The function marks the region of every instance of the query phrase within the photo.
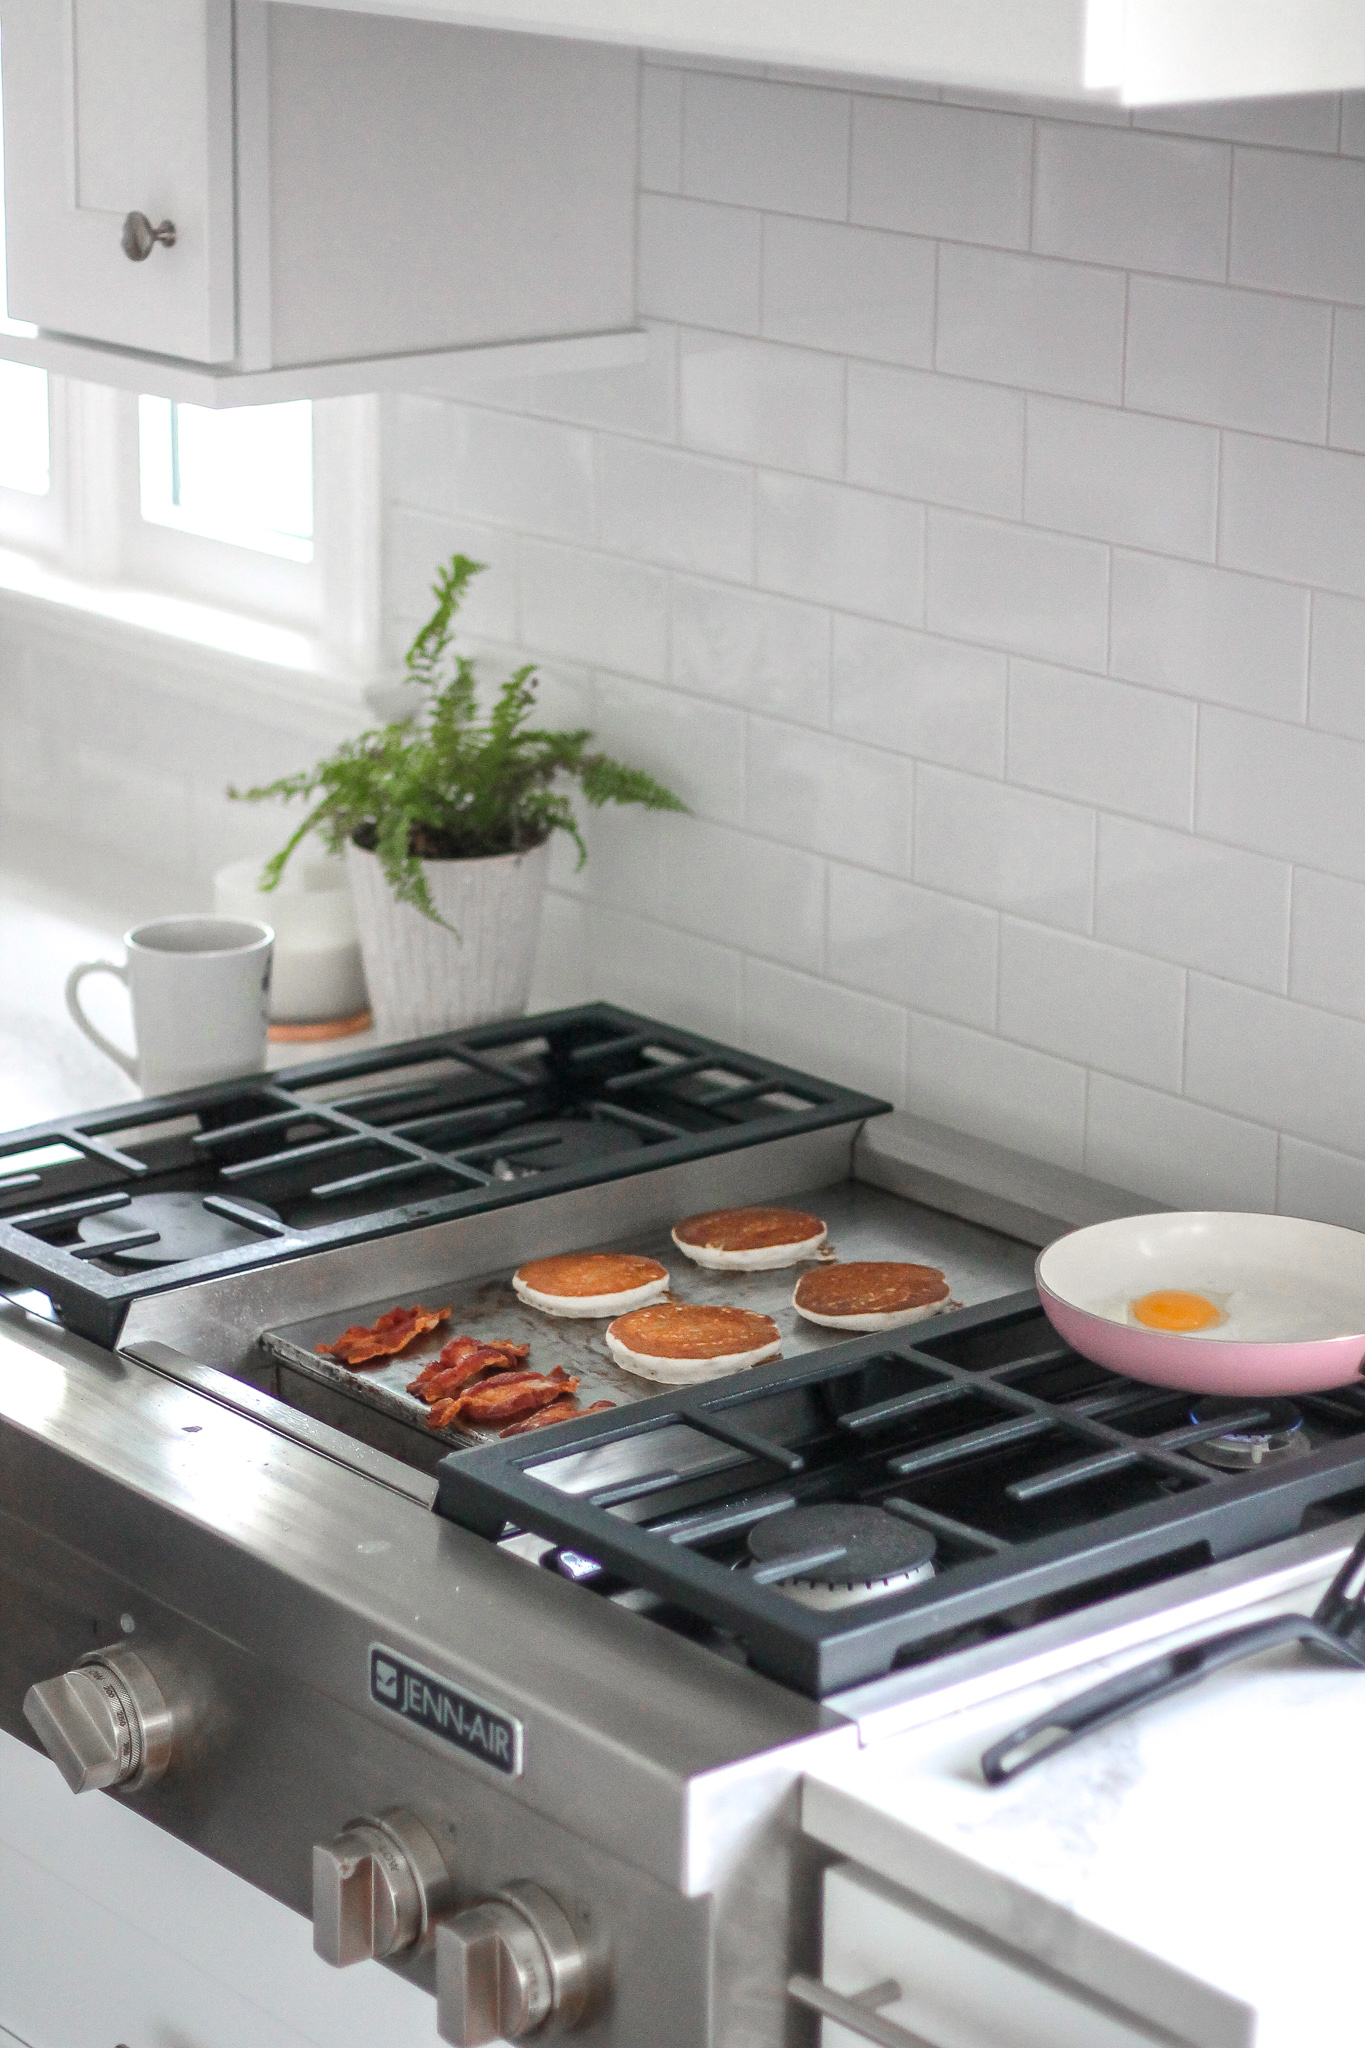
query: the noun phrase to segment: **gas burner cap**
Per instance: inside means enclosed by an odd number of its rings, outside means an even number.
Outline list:
[[[933,1576],[936,1544],[932,1535],[873,1506],[855,1503],[834,1503],[792,1509],[766,1518],[749,1531],[746,1544],[754,1566],[764,1582],[776,1584],[785,1595],[808,1607],[828,1609],[884,1597]],[[789,1563],[790,1574],[780,1568]]]
[[[1225,1414],[1229,1420],[1228,1431],[1187,1446],[1186,1454],[1211,1466],[1230,1471],[1255,1470],[1263,1465],[1307,1454],[1313,1448],[1296,1404],[1284,1399],[1259,1400],[1212,1396],[1197,1401],[1189,1413],[1194,1424],[1206,1424]],[[1237,1417],[1260,1411],[1263,1420],[1238,1424]]]
[[[106,1256],[127,1264],[168,1266],[263,1242],[262,1235],[204,1207],[201,1194],[191,1191],[165,1191],[136,1196],[124,1206],[80,1219],[79,1235],[86,1243],[108,1245]],[[234,1195],[233,1202],[275,1223],[281,1220],[275,1211],[263,1203]],[[118,1241],[150,1229],[159,1233],[155,1241],[119,1251]]]

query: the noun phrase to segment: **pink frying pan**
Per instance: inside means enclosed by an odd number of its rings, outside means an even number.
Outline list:
[[[1036,1280],[1043,1308],[1056,1331],[1084,1357],[1134,1379],[1196,1393],[1285,1396],[1343,1385],[1359,1376],[1365,1356],[1365,1235],[1342,1227],[1285,1217],[1231,1212],[1178,1212],[1129,1217],[1075,1231],[1046,1247],[1036,1262]],[[1145,1327],[1132,1307],[1149,1295],[1173,1290],[1202,1297],[1221,1320],[1193,1334]]]

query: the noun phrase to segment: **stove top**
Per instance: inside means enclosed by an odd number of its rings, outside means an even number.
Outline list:
[[[516,1438],[445,1458],[440,1468],[437,1511],[490,1540],[512,1541],[540,1564],[817,1698],[925,1662],[1362,1511],[1365,1506],[1365,1385],[1279,1401],[1205,1402],[1121,1378],[1085,1361],[1056,1337],[1031,1292],[882,1336],[839,1342],[784,1364],[558,1427],[554,1445]]]
[[[0,1139],[0,1288],[39,1290],[66,1325],[108,1347],[116,1343],[130,1305],[152,1294],[477,1212],[868,1118],[889,1105],[606,1004],[594,1004],[395,1045],[40,1124]]]

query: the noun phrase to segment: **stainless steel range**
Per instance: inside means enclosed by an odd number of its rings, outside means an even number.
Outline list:
[[[1026,1292],[1032,1252],[858,1179],[853,1144],[878,1103],[600,1005],[43,1128],[0,1143],[0,1460],[0,1722],[44,1745],[75,1788],[104,1788],[314,1921],[315,1946],[338,1966],[375,1958],[435,1993],[432,2033],[461,2044],[565,2033],[625,2048],[766,2048],[813,2038],[787,1981],[814,1965],[819,1851],[798,1828],[798,1784],[809,1759],[1041,1659],[1074,1660],[1096,1635],[1151,1630],[1177,1606],[1301,1552],[1343,1550],[1365,1498],[1365,1403],[1355,1390],[1278,1412],[1199,1413],[1084,1364],[1056,1342]],[[661,1397],[611,1364],[595,1325],[529,1323],[506,1285],[512,1266],[537,1254],[616,1245],[668,1257],[679,1293],[772,1312],[784,1334],[783,1364]],[[315,1349],[348,1324],[417,1298],[451,1310],[444,1330],[524,1337],[566,1359],[613,1411],[474,1449],[428,1426],[392,1375],[330,1367]],[[688,1210],[793,1196],[826,1218],[839,1256],[913,1258],[945,1268],[963,1309],[884,1338],[844,1341],[793,1317],[790,1275],[682,1272],[667,1226]]]

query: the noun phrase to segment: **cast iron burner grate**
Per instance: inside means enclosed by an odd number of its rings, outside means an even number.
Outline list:
[[[1201,1461],[1202,1445],[1276,1426],[1281,1404],[1252,1398],[1192,1420],[1188,1395],[1123,1379],[1085,1361],[1055,1336],[1032,1292],[936,1320],[932,1335],[906,1330],[834,1345],[794,1361],[556,1427],[552,1444],[532,1438],[485,1445],[442,1461],[436,1511],[493,1541],[516,1529],[558,1547],[547,1561],[571,1578],[611,1596],[627,1588],[663,1621],[711,1629],[717,1648],[739,1646],[755,1669],[818,1698],[910,1663],[1291,1535],[1308,1521],[1359,1512],[1365,1481],[1365,1385],[1297,1398],[1308,1448],[1291,1458],[1236,1472]],[[772,1546],[750,1536],[766,1522],[833,1503],[862,1503],[932,1539],[933,1572],[882,1596],[819,1609],[783,1590],[781,1579],[817,1579],[840,1538],[794,1546],[757,1568]]]
[[[878,1115],[888,1104],[611,1006],[597,1004],[444,1034],[35,1125],[0,1138],[0,1287],[38,1290],[70,1328],[112,1347],[131,1302],[144,1295],[425,1224]]]

